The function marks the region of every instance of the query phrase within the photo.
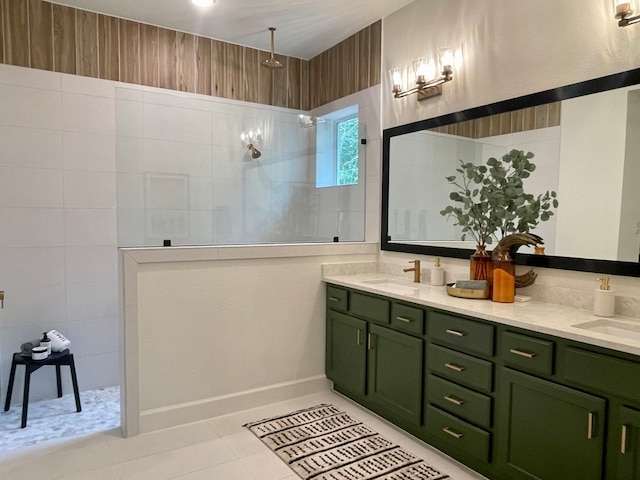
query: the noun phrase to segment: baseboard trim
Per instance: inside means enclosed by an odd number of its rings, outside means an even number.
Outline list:
[[[290,382],[286,382],[210,398],[195,402],[189,402],[140,412],[138,433],[147,433],[153,431],[208,419],[270,404],[285,401],[294,398],[330,390],[331,384],[324,375],[320,375]]]

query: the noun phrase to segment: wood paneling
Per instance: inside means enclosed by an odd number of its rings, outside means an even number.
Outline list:
[[[158,27],[144,24],[140,24],[140,84],[148,86],[159,87],[159,36]]]
[[[59,72],[72,74],[76,73],[76,46],[75,23],[75,10],[69,7],[53,4],[53,23],[54,65],[54,71]]]
[[[0,0],[0,61],[1,63],[5,63],[4,54],[4,0]]]
[[[76,74],[85,76],[94,77],[99,77],[98,52],[98,34],[97,13],[80,10],[76,10]]]
[[[53,10],[51,4],[37,0],[29,0],[29,21],[30,53],[30,66],[34,68],[53,71]]]
[[[381,22],[375,23],[309,61],[278,55],[277,59],[285,65],[285,69],[269,70],[259,64],[270,55],[266,52],[193,35],[38,0],[0,0],[0,62],[41,69],[197,93],[291,108],[308,110],[379,83]]]
[[[294,109],[300,109],[301,101],[301,66],[302,62],[299,58],[288,57],[288,65],[286,70],[287,80],[287,102],[286,107]]]
[[[239,100],[243,100],[243,62],[243,47],[233,44],[225,43],[225,59],[224,70],[225,76],[224,97]]]
[[[531,130],[556,126],[560,126],[560,101],[549,104],[488,116],[473,120],[466,121],[432,129],[432,131],[477,139],[497,135],[514,133]]]
[[[224,97],[225,87],[225,78],[224,67],[226,62],[225,57],[225,43],[216,40],[212,40],[211,55],[211,83],[212,95],[220,97]]]
[[[29,67],[30,61],[28,26],[28,2],[24,0],[4,0],[3,6],[4,44],[5,60],[7,64]]]
[[[120,68],[120,81],[135,84],[140,84],[141,75],[140,72],[141,63],[140,58],[140,24],[129,20],[119,19],[119,32],[120,40],[119,44]]]
[[[119,64],[119,23],[117,18],[102,15],[98,15],[98,45],[99,67],[99,76],[103,79],[118,81],[120,79]]]
[[[159,28],[158,44],[159,48],[159,87],[177,90],[176,60],[176,39],[177,31]]]
[[[177,90],[184,91],[192,93],[196,93],[196,45],[195,36],[181,32],[177,32],[176,37],[176,72]]]
[[[203,37],[196,37],[196,93],[200,94],[211,95],[212,91],[211,84],[211,40]]]

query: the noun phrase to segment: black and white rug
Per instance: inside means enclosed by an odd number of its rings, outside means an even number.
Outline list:
[[[305,480],[439,480],[450,477],[438,471],[419,458],[383,437],[368,427],[332,405],[322,404],[306,409],[300,410],[284,415],[249,423],[244,425],[285,462],[289,465],[298,476]]]

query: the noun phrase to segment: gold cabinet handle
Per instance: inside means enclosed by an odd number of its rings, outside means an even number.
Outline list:
[[[0,308],[4,308],[4,304],[5,292],[2,290],[0,290]]]
[[[445,395],[443,398],[449,402],[459,406],[464,404],[465,403],[464,400],[456,398],[456,397],[449,395]]]
[[[587,438],[589,439],[593,439],[594,435],[594,422],[595,416],[593,412],[589,412],[588,415],[588,421]]]
[[[463,434],[461,433],[456,432],[452,430],[448,427],[444,427],[442,430],[449,435],[455,438],[455,439],[459,439],[463,437]]]
[[[531,359],[535,357],[535,353],[527,352],[521,350],[515,349],[509,349],[510,353],[526,358]]]
[[[335,297],[329,297],[329,300],[335,302],[339,301],[339,298]]]
[[[414,320],[404,317],[398,316],[395,318],[399,321],[407,323],[410,323]]]
[[[372,345],[372,336],[370,332],[367,336],[367,349],[370,350],[373,348]]]
[[[627,425],[622,425],[621,430],[621,448],[620,450],[621,454],[626,454],[628,429]]]
[[[357,329],[357,346],[360,346],[361,344],[361,330],[359,329]]]
[[[460,366],[450,363],[445,363],[445,367],[455,371],[460,372],[464,371],[465,369],[464,367]]]
[[[456,330],[447,329],[444,331],[448,334],[459,337],[463,337],[467,335],[465,332],[456,331]]]

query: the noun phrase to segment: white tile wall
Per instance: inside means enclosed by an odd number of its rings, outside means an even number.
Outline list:
[[[30,168],[39,168],[60,169],[62,165],[62,131],[49,129],[18,127],[5,125],[0,127],[0,144],[2,148],[0,152],[0,166]]]

